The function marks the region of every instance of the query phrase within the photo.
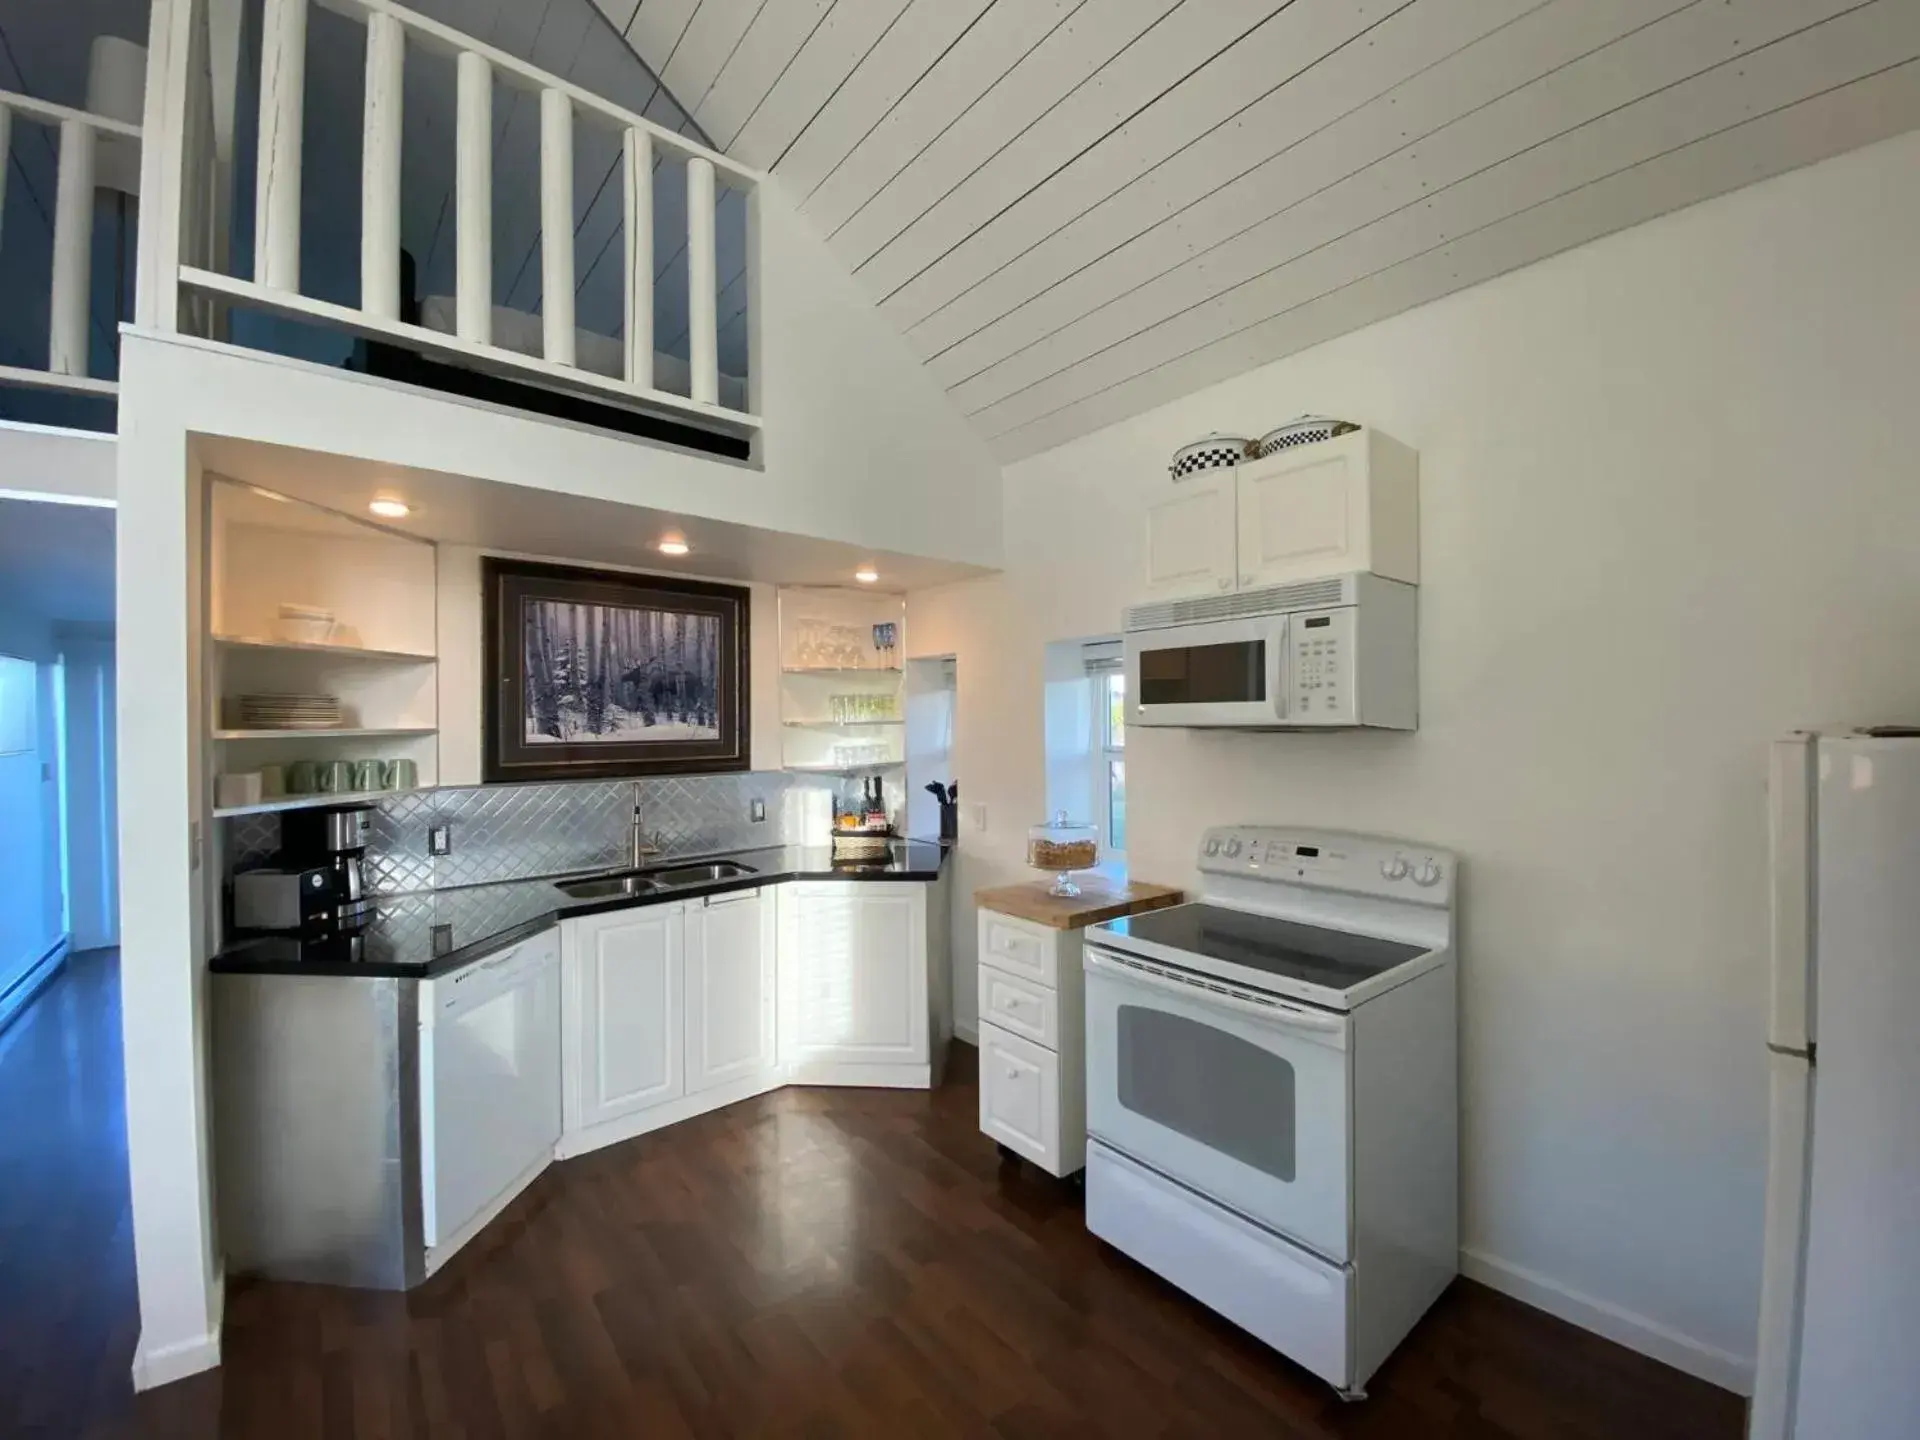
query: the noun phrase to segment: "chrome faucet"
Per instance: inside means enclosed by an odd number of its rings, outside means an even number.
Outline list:
[[[641,808],[636,800],[633,810],[630,838],[630,868],[639,870],[648,859],[661,855],[662,835],[657,829],[650,838],[644,830]]]

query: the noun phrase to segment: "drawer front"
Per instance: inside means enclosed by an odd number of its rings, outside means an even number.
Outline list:
[[[982,909],[979,915],[979,958],[983,964],[1057,988],[1058,932],[1045,927]]]
[[[983,1133],[1056,1174],[1060,1173],[1058,1056],[988,1022],[979,1027],[980,1045],[980,1126]]]
[[[982,965],[978,971],[978,1013],[980,1019],[1055,1051],[1059,1049],[1058,1000],[1056,992],[1030,979]]]

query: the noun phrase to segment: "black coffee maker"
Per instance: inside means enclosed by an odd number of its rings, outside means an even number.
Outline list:
[[[332,893],[327,920],[337,928],[356,928],[372,917],[373,903],[367,894],[363,867],[364,853],[371,839],[373,809],[362,806],[288,811],[281,816],[282,832],[281,863],[293,867],[325,867],[332,877]]]

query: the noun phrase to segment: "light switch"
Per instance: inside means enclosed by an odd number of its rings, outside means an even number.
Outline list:
[[[971,808],[973,828],[977,831],[985,832],[988,826],[987,806],[982,803],[975,803]]]
[[[750,823],[763,823],[766,819],[766,805],[763,799],[756,797],[750,801]]]

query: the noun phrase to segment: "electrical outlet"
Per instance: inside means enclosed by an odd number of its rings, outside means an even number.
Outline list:
[[[973,828],[977,831],[985,832],[988,827],[987,806],[982,803],[975,803],[971,808]]]
[[[433,857],[443,857],[451,854],[451,829],[450,824],[443,823],[429,827],[429,835],[428,854]]]
[[[751,823],[763,823],[766,819],[766,805],[764,799],[756,797],[750,801],[749,811]]]

